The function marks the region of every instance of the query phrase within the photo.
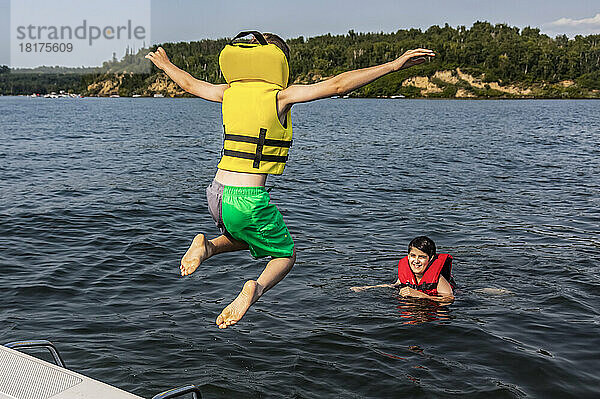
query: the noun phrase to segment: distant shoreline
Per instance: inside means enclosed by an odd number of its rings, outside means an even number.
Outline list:
[[[352,93],[349,97],[372,98],[389,98],[393,96],[402,96],[410,98],[535,99],[600,99],[600,59],[598,55],[600,35],[577,36],[571,39],[563,35],[552,38],[534,27],[519,28],[507,25],[479,21],[470,26],[433,25],[427,29],[402,29],[389,33],[362,33],[351,30],[345,35],[328,34],[306,38],[302,36],[286,40],[291,49],[289,84],[314,84],[344,72],[382,64],[398,57],[411,48],[426,47],[436,51],[435,59],[410,68],[386,75]],[[29,71],[19,70],[12,71],[6,66],[0,66],[0,94],[48,93],[61,90],[86,96],[140,96],[189,97],[180,87],[144,57],[159,46],[164,48],[173,63],[197,79],[215,84],[225,83],[218,62],[219,55],[229,38],[185,42],[157,44],[133,54],[127,52],[120,60],[115,57],[96,69],[82,68],[71,70],[81,74],[73,74],[60,67],[40,67]]]
[[[414,97],[410,98],[368,97],[336,98],[331,97],[318,100],[339,100],[343,101],[348,100],[430,100],[437,101],[441,100],[474,101],[505,101],[516,100],[520,101],[531,100],[600,100],[600,97],[591,97],[587,98],[576,97],[572,98],[558,97],[554,98],[550,97],[516,97],[512,98],[504,97],[472,97],[466,98],[446,97]],[[103,99],[185,99],[195,99],[205,101],[199,97],[189,96],[165,96],[161,97],[145,96],[87,96],[75,94],[71,96],[57,97],[58,98],[63,98],[82,99],[86,98]],[[41,96],[35,97],[31,95],[8,95],[0,94],[0,97],[11,98],[20,98],[41,99],[48,100],[57,98]]]

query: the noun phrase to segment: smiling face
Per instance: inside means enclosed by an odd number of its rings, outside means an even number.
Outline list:
[[[408,255],[408,262],[413,273],[418,276],[424,273],[429,263],[430,259],[429,255],[422,251],[416,248],[411,247]]]

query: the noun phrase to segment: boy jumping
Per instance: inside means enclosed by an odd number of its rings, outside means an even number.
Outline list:
[[[426,59],[435,55],[431,50],[421,49],[409,50],[395,60],[381,65],[346,72],[321,82],[308,85],[288,85],[289,71],[289,48],[283,39],[273,34],[253,32],[240,32],[222,51],[219,58],[220,67],[227,84],[213,84],[196,79],[171,63],[164,49],[160,46],[156,52],[150,52],[145,56],[162,70],[185,91],[207,100],[221,103],[225,138],[222,154],[214,180],[206,190],[209,210],[222,235],[208,241],[203,234],[197,234],[181,261],[181,276],[192,274],[202,262],[216,254],[247,249],[254,258],[272,257],[257,280],[247,280],[238,296],[221,313],[216,320],[217,327],[224,328],[236,324],[261,296],[285,277],[292,267],[296,258],[294,243],[280,213],[270,199],[265,187],[268,174],[282,174],[292,140],[291,107],[295,104],[344,94],[361,87],[389,73],[423,63]],[[252,34],[255,39],[249,43],[233,42],[237,39]]]

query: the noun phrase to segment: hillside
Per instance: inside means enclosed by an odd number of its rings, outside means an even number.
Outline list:
[[[388,97],[392,96],[450,98],[600,98],[600,35],[580,36],[570,39],[565,36],[549,37],[535,28],[520,29],[502,24],[492,25],[486,22],[477,22],[471,27],[432,26],[424,32],[418,29],[399,30],[394,33],[356,33],[351,30],[345,35],[325,35],[309,38],[300,37],[287,40],[291,48],[290,72],[292,83],[310,83],[319,81],[348,70],[366,67],[392,60],[410,48],[425,47],[434,50],[437,55],[431,62],[386,76],[350,94],[353,97]],[[127,54],[123,59],[104,62],[103,71],[87,74],[77,81],[73,76],[67,89],[89,95],[150,96],[157,93],[167,96],[187,96],[171,80],[153,66],[149,73],[141,73],[145,53],[150,50],[146,49],[134,54]],[[174,63],[197,78],[215,83],[224,83],[218,67],[218,55],[227,39],[162,44]],[[29,94],[27,83],[33,80],[15,72],[8,73],[0,70],[0,92],[4,94]],[[35,79],[38,83],[50,78],[50,74],[38,74]],[[58,74],[51,83],[48,79],[47,85],[60,81]]]

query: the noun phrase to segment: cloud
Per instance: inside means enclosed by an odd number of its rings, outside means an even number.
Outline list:
[[[551,22],[546,23],[542,25],[542,29],[548,34],[565,34],[570,37],[573,37],[577,35],[593,35],[600,34],[600,13],[598,13],[593,17],[589,18],[575,19],[564,17]]]
[[[589,18],[578,19],[564,18],[564,17],[550,23],[547,25],[557,28],[561,27],[564,28],[600,28],[600,12],[593,17]]]

